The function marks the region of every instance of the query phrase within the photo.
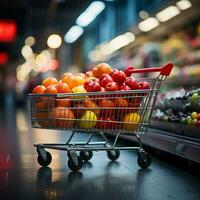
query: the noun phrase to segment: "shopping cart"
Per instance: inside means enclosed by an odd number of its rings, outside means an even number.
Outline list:
[[[155,78],[141,78],[137,81],[145,81],[149,83],[150,89],[107,92],[74,93],[56,94],[29,94],[31,119],[32,128],[39,128],[61,130],[67,131],[66,134],[70,134],[66,142],[62,143],[34,144],[38,153],[38,163],[42,166],[48,166],[52,160],[51,154],[45,149],[50,149],[67,151],[68,157],[68,165],[71,170],[76,171],[81,169],[83,162],[91,159],[93,155],[93,151],[107,151],[108,158],[113,161],[119,158],[120,154],[120,150],[138,150],[138,157],[137,161],[139,166],[143,168],[148,168],[151,163],[151,157],[142,147],[140,135],[147,133],[148,127],[150,122],[153,106],[162,81],[169,75],[173,67],[173,64],[169,63],[162,67],[153,68],[135,69],[129,67],[124,71],[129,76],[133,73],[160,72]],[[124,134],[127,134],[135,137],[138,142],[138,146],[119,146],[117,143],[119,136]],[[78,142],[73,141],[74,135],[85,133],[87,133],[87,138]],[[108,139],[108,133],[113,135],[114,139],[110,142],[110,136]],[[91,141],[96,134],[100,136],[94,138],[99,140],[97,141]],[[78,156],[77,152],[80,152]]]

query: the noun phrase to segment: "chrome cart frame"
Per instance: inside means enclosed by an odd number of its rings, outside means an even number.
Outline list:
[[[119,158],[120,154],[119,150],[138,150],[138,165],[143,168],[148,168],[151,163],[151,157],[142,147],[140,135],[147,133],[149,124],[151,119],[152,112],[161,83],[171,72],[173,65],[170,63],[162,67],[141,69],[128,69],[127,74],[135,73],[160,72],[159,75],[154,78],[143,78],[138,81],[144,81],[149,83],[151,89],[137,90],[106,92],[78,93],[74,94],[73,93],[50,95],[52,94],[29,94],[30,104],[31,123],[33,128],[39,128],[71,131],[71,134],[67,132],[70,135],[65,143],[57,143],[35,144],[38,154],[38,163],[43,166],[48,166],[51,162],[52,158],[50,153],[45,149],[50,149],[67,151],[69,159],[68,164],[69,168],[74,171],[81,169],[83,161],[87,161],[91,159],[93,155],[93,151],[107,151],[107,155],[110,160],[115,160]],[[117,143],[119,136],[123,134],[128,134],[136,138],[139,146],[118,146]],[[86,140],[78,142],[73,142],[74,135],[87,132],[88,136]],[[107,137],[107,133],[112,133],[115,137],[113,142],[110,142]],[[99,135],[101,139],[100,141],[92,141],[95,134]],[[96,117],[101,114],[104,118]],[[110,101],[114,102],[114,106],[110,106],[112,105]],[[80,152],[80,155],[79,155],[75,152]]]

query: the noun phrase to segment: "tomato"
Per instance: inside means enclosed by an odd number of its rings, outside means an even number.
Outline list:
[[[46,89],[43,85],[39,85],[35,87],[32,92],[34,94],[44,94]]]
[[[57,90],[55,86],[51,85],[47,87],[45,91],[46,94],[57,94]]]
[[[57,93],[69,93],[70,92],[70,88],[66,83],[59,81],[55,86],[57,90]]]
[[[42,82],[42,85],[46,87],[46,88],[51,85],[57,84],[57,82],[58,82],[56,78],[52,77],[50,77],[46,79]]]

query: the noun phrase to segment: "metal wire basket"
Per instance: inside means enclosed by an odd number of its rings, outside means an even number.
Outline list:
[[[156,98],[162,81],[169,75],[173,66],[171,63],[167,65],[159,68],[133,69],[132,72],[138,73],[159,71],[160,73],[156,78],[143,78],[138,81],[147,81],[150,85],[150,89],[107,92],[74,93],[58,94],[29,94],[30,103],[31,123],[33,128],[38,128],[62,130],[67,130],[72,132],[67,142],[63,144],[35,144],[39,155],[38,161],[41,165],[46,166],[48,162],[45,161],[50,154],[43,150],[46,148],[68,151],[70,160],[68,164],[71,170],[81,169],[79,165],[81,161],[76,159],[76,166],[71,154],[74,151],[82,151],[82,160],[87,155],[83,152],[97,150],[105,150],[111,152],[108,150],[124,150],[128,149],[133,150],[137,149],[142,156],[140,158],[139,165],[144,168],[150,166],[147,155],[147,162],[145,165],[144,153],[140,139],[140,134],[145,134],[147,132]],[[116,147],[117,140],[120,134],[133,134],[138,139],[139,147]],[[69,144],[71,141],[75,133],[90,133],[88,140],[86,142]],[[92,143],[90,142],[94,134],[95,133],[100,134],[105,141]],[[112,133],[116,135],[114,142],[110,144],[107,139],[105,133]],[[109,158],[114,159],[120,157],[109,154]]]

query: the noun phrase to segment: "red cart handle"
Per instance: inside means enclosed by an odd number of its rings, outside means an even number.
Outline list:
[[[126,67],[124,71],[124,72],[128,77],[131,76],[132,73],[140,73],[155,72],[160,72],[160,75],[167,76],[169,76],[172,70],[173,66],[173,64],[171,63],[169,63],[161,67],[148,68],[136,69],[134,67],[130,66]]]

